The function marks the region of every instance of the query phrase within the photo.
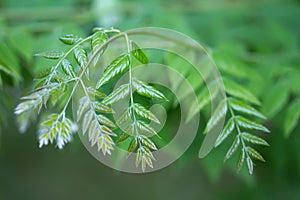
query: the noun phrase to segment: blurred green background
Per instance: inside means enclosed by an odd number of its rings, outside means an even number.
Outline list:
[[[0,200],[21,199],[144,199],[300,199],[300,128],[299,124],[300,102],[300,0],[294,0],[172,0],[153,0],[149,1],[127,0],[64,0],[57,1],[49,0],[0,0],[0,159]],[[183,157],[167,168],[150,174],[127,174],[115,171],[105,166],[92,157],[77,138],[62,150],[49,146],[39,149],[37,145],[36,130],[34,124],[24,135],[18,132],[13,114],[13,110],[20,96],[31,90],[33,76],[43,69],[43,61],[33,57],[33,53],[63,48],[56,38],[68,33],[87,35],[94,26],[114,27],[124,30],[140,27],[151,26],[170,28],[188,35],[207,47],[215,60],[223,76],[227,76],[242,83],[262,101],[261,111],[267,115],[269,119],[266,124],[273,132],[265,138],[272,146],[260,150],[266,159],[267,163],[257,163],[254,174],[250,177],[246,170],[236,173],[235,160],[223,163],[226,147],[217,148],[201,161],[197,156],[203,137],[202,133],[206,121],[201,121],[199,133],[193,144]]]

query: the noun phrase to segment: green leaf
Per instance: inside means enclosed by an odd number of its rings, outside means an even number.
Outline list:
[[[231,98],[230,97],[228,101],[230,106],[235,110],[242,113],[258,117],[264,119],[266,119],[266,117],[254,108],[243,102],[236,99]]]
[[[286,111],[285,117],[284,120],[283,129],[284,127],[284,134],[287,138],[296,126],[299,121],[300,115],[300,99],[296,99],[290,104]]]
[[[132,49],[131,53],[133,56],[143,64],[147,64],[148,63],[148,59],[146,55],[143,52],[138,46],[137,44],[132,41],[131,42]]]
[[[84,111],[88,108],[90,101],[88,97],[85,96],[81,98],[80,97],[79,104],[77,111],[77,122],[79,121]]]
[[[134,112],[141,117],[146,118],[144,119],[148,119],[158,124],[160,124],[160,123],[156,116],[150,111],[141,105],[141,104],[136,103],[132,105],[133,107]]]
[[[123,54],[112,61],[110,65],[106,67],[102,75],[101,75],[96,87],[97,89],[118,75],[122,74],[124,72],[129,68],[130,62],[130,58],[128,54]]]
[[[234,122],[234,118],[233,117],[229,119],[223,130],[219,136],[218,137],[215,144],[215,147],[219,146],[232,132],[233,131],[235,126]]]
[[[123,133],[120,135],[119,135],[116,141],[117,144],[122,142],[129,138],[131,136],[129,134]]]
[[[90,110],[87,112],[86,113],[83,118],[82,126],[82,130],[83,134],[85,134],[87,130],[88,130],[91,123],[94,117],[94,112],[91,110]]]
[[[108,38],[107,34],[103,31],[98,31],[94,33],[92,37],[91,44],[92,50],[93,52],[99,48]]]
[[[87,90],[88,93],[91,98],[96,98],[94,97],[99,98],[101,99],[106,97],[107,96],[103,93],[99,91],[92,87],[88,87]]]
[[[265,97],[263,100],[262,110],[269,118],[275,116],[280,110],[284,108],[284,107],[288,101],[289,97],[289,89],[286,83],[282,81],[277,83],[276,84],[271,86],[271,88],[268,88],[268,92],[267,92]]]
[[[227,112],[227,104],[226,100],[222,100],[217,107],[215,111],[212,115],[207,124],[206,128],[204,132],[205,133],[209,132],[212,128],[216,126],[221,120],[221,119],[225,117]]]
[[[59,40],[65,44],[70,45],[72,45],[80,41],[81,39],[81,38],[72,34],[67,34],[67,35],[60,37]]]
[[[146,97],[159,99],[162,100],[166,100],[168,99],[164,96],[165,95],[153,87],[148,85],[145,83],[139,80],[134,79],[133,81],[133,85],[137,92],[139,94]]]
[[[252,103],[256,105],[260,105],[260,101],[247,89],[236,83],[226,78],[223,78],[223,80],[225,87],[227,93],[237,98],[239,98],[248,102]]]
[[[112,107],[111,109],[109,106],[108,106],[102,103],[98,102],[94,102],[93,105],[96,111],[102,113],[113,113]]]
[[[115,124],[108,118],[103,115],[97,115],[97,120],[98,118],[99,123],[106,125],[112,128],[116,128]]]
[[[129,113],[129,109],[126,109],[118,118],[116,121],[117,124],[120,125],[121,125],[127,122],[131,119],[131,114]]]
[[[236,136],[234,140],[234,141],[231,146],[227,152],[225,157],[225,161],[229,159],[236,151],[238,148],[240,143],[240,139],[239,136]]]
[[[138,138],[141,143],[145,146],[151,149],[156,150],[157,150],[157,148],[153,141],[152,141],[147,137],[143,135],[139,135],[139,136]]]
[[[241,116],[236,116],[235,119],[239,126],[240,126],[246,129],[255,130],[263,131],[268,133],[270,132],[267,128],[260,124],[258,124],[245,118]]]
[[[245,132],[241,133],[241,137],[244,138],[242,139],[253,144],[263,145],[265,146],[269,146],[269,144],[263,139],[259,137],[249,133]]]
[[[58,59],[64,56],[64,53],[60,51],[51,51],[49,52],[44,52],[36,54],[35,55],[35,56],[42,57],[49,59]]]
[[[137,126],[142,133],[149,134],[151,136],[156,135],[158,136],[157,132],[150,126],[143,121],[138,120],[136,123]]]
[[[245,152],[243,148],[242,150],[239,157],[237,165],[237,170],[240,171],[244,163],[245,157]]]
[[[115,90],[109,95],[105,98],[104,97],[103,103],[108,104],[112,104],[120,100],[126,98],[124,97],[128,96],[129,92],[129,84],[125,84],[123,85],[122,85]]]
[[[246,159],[248,168],[250,174],[253,174],[253,161],[252,160],[248,155]]]
[[[52,68],[49,68],[43,71],[37,75],[36,74],[36,79],[41,79],[46,77],[51,74],[52,70]]]
[[[77,77],[76,76],[76,74],[71,64],[68,60],[64,59],[62,62],[62,68],[65,74],[72,77],[73,78]]]
[[[80,46],[78,46],[78,47],[74,49],[74,56],[76,61],[82,69],[85,66],[88,60],[87,59],[87,53],[85,49]]]
[[[129,146],[128,151],[128,152],[132,152],[136,149],[137,145],[137,139],[135,138],[133,138]]]
[[[262,157],[260,153],[259,153],[254,149],[253,148],[248,146],[247,148],[246,146],[246,152],[253,158],[257,160],[259,160],[263,162],[265,162],[264,158]]]

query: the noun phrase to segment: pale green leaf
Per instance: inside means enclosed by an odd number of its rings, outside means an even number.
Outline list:
[[[85,66],[88,60],[87,59],[87,53],[85,49],[80,46],[78,46],[78,47],[74,49],[74,56],[76,61],[82,69]]]
[[[247,162],[248,169],[250,174],[253,174],[253,162],[251,158],[247,156],[246,160]]]
[[[132,105],[133,107],[134,112],[138,115],[146,119],[148,119],[158,124],[160,124],[159,120],[157,118],[151,111],[147,109],[143,106],[140,104],[136,103]]]
[[[100,102],[94,102],[93,105],[94,109],[98,112],[103,113],[113,113],[112,107],[111,109],[109,106],[108,106]]]
[[[92,50],[93,52],[99,48],[108,38],[107,34],[103,31],[97,31],[93,34],[92,38],[91,43]]]
[[[246,147],[246,152],[253,158],[257,160],[259,160],[263,162],[265,162],[264,158],[261,156],[261,154],[251,147],[247,146],[249,147]]]
[[[241,116],[236,116],[236,118],[235,119],[238,125],[246,129],[255,130],[257,130],[269,133],[270,132],[267,128],[262,125],[255,122],[249,120]]]
[[[241,152],[242,153],[240,153],[237,165],[237,170],[240,171],[244,163],[245,159],[245,152],[243,148]]]
[[[88,97],[85,96],[83,97],[79,100],[79,105],[77,111],[77,122],[79,121],[84,111],[88,108],[90,101]]]
[[[108,118],[103,115],[97,115],[97,118],[99,122],[100,123],[104,125],[106,125],[112,128],[116,128],[115,124]]]
[[[106,104],[112,104],[120,100],[126,98],[124,97],[128,96],[129,92],[129,85],[127,84],[123,84],[125,85],[122,85],[115,90],[111,93],[105,98],[104,97],[103,103]]]
[[[124,72],[129,68],[130,62],[130,58],[128,54],[123,54],[112,61],[110,65],[106,67],[102,75],[101,75],[96,87],[97,89],[118,75],[122,74]]]
[[[264,119],[266,119],[266,117],[254,108],[245,103],[241,101],[236,99],[230,98],[228,101],[230,106],[235,110],[242,113],[258,117]]]
[[[269,146],[269,144],[263,139],[259,137],[249,133],[245,132],[243,132],[242,134],[241,132],[241,137],[242,137],[244,141],[251,142],[249,143],[255,144],[267,146]]]
[[[49,59],[58,59],[64,56],[64,52],[58,51],[50,51],[48,52],[44,52],[36,54],[35,55],[35,56],[42,57]]]
[[[236,136],[231,146],[227,152],[225,157],[225,161],[229,159],[236,151],[238,148],[240,143],[240,139],[239,136]]]
[[[90,110],[87,112],[86,113],[83,118],[82,126],[82,130],[83,134],[85,134],[89,127],[92,121],[94,116],[94,112],[91,110]]]
[[[156,135],[158,136],[156,131],[150,126],[143,121],[138,120],[136,123],[137,126],[141,132],[147,134],[151,136]]]
[[[157,148],[153,141],[152,141],[147,137],[143,135],[139,135],[139,136],[138,138],[141,143],[145,146],[151,149],[156,150],[157,150]]]
[[[133,138],[128,148],[128,152],[132,152],[136,149],[137,145],[137,139],[135,138]]]
[[[70,45],[72,45],[80,41],[81,39],[81,38],[72,34],[67,34],[67,35],[60,37],[59,40],[65,44]]]
[[[204,133],[206,133],[208,132],[219,123],[222,119],[226,117],[227,109],[227,104],[226,100],[222,100],[224,101],[221,101],[212,115],[208,122]]]
[[[65,74],[72,77],[73,78],[77,77],[76,76],[76,74],[71,64],[68,60],[64,59],[62,62],[62,68]]]
[[[133,81],[133,85],[137,92],[139,94],[146,97],[159,99],[162,100],[167,100],[167,99],[162,92],[159,91],[153,87],[139,80],[134,79]]]
[[[219,146],[232,132],[233,131],[235,126],[234,122],[234,118],[232,118],[234,117],[230,118],[224,128],[221,133],[218,137],[215,144],[215,147]]]
[[[120,143],[124,141],[130,137],[130,135],[126,133],[123,133],[119,135],[116,141],[116,143]]]

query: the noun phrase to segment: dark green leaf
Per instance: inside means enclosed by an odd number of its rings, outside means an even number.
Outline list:
[[[122,142],[129,138],[130,136],[130,135],[126,133],[121,133],[123,134],[119,135],[116,141],[117,144]]]
[[[248,169],[250,174],[253,174],[253,162],[251,158],[247,156],[246,160],[247,162]]]
[[[108,126],[112,128],[116,128],[115,124],[108,118],[103,115],[97,115],[97,118],[100,123]]]
[[[129,152],[133,152],[137,147],[137,142],[136,138],[133,138],[129,146],[128,151]]]
[[[113,113],[112,107],[111,109],[109,106],[108,106],[102,103],[98,102],[94,102],[94,103],[93,105],[96,111],[102,113]]]
[[[300,116],[300,99],[296,99],[296,100],[292,102],[289,106],[286,111],[286,115],[285,115],[283,127],[284,129],[284,133],[287,138],[296,126],[299,120]]]
[[[244,163],[245,157],[245,152],[243,148],[242,150],[239,157],[237,167],[238,171],[240,171]]]

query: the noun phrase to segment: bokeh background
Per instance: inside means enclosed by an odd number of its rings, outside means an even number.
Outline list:
[[[5,67],[0,67],[0,200],[22,199],[26,200],[39,199],[144,199],[267,199],[300,199],[300,128],[299,124],[300,102],[300,0],[153,0],[149,1],[127,0],[27,0],[0,0],[0,64]],[[262,102],[260,109],[269,118],[266,124],[273,132],[265,137],[272,146],[260,149],[267,163],[257,163],[253,176],[249,175],[246,170],[236,173],[235,160],[223,163],[223,159],[226,152],[226,145],[214,150],[204,159],[198,159],[197,155],[203,138],[202,134],[205,120],[200,122],[199,133],[193,144],[183,156],[171,166],[150,174],[128,174],[115,171],[105,166],[92,157],[77,138],[62,150],[49,146],[39,149],[36,137],[36,126],[34,125],[24,134],[20,134],[17,129],[13,112],[20,96],[31,90],[32,78],[45,67],[43,61],[33,57],[33,53],[63,48],[56,38],[68,33],[87,35],[94,26],[114,27],[124,30],[140,27],[150,26],[170,28],[186,34],[203,44],[211,53],[223,75],[233,77],[254,93]],[[177,112],[170,110],[170,115]]]

